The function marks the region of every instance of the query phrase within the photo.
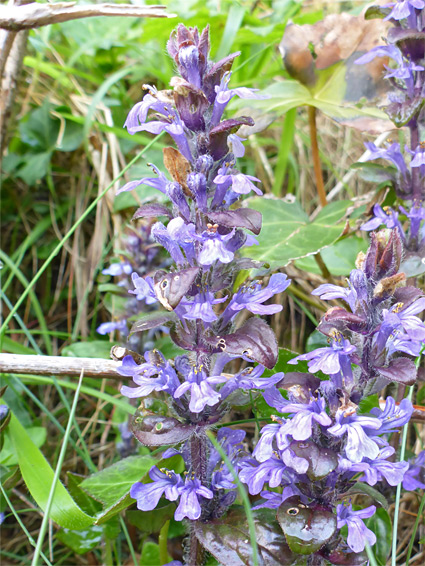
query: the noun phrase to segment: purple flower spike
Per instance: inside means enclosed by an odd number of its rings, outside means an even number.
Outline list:
[[[130,496],[137,500],[137,508],[143,511],[149,511],[154,509],[157,505],[163,494],[169,501],[174,501],[178,498],[183,487],[183,482],[179,474],[164,469],[160,470],[155,466],[149,471],[149,475],[153,482],[148,484],[138,482],[133,485],[130,490]]]
[[[350,381],[352,380],[351,359],[351,355],[356,351],[356,347],[354,346],[337,331],[332,332],[333,339],[330,347],[319,348],[308,353],[295,357],[287,363],[291,364],[295,364],[300,360],[308,360],[308,364],[309,372],[314,373],[320,370],[324,373],[333,376],[341,375]]]
[[[256,281],[244,286],[235,294],[222,317],[226,322],[238,312],[244,309],[248,310],[254,314],[265,315],[269,315],[282,311],[282,305],[264,305],[262,304],[276,294],[283,292],[292,282],[285,274],[277,273],[271,276],[269,283],[266,287],[262,288],[261,284]]]
[[[207,377],[202,368],[194,368],[196,367],[190,369],[189,373],[185,376],[187,380],[177,388],[174,393],[174,398],[179,398],[188,391],[190,391],[190,399],[189,408],[192,413],[199,413],[204,410],[205,406],[214,406],[220,401],[220,394],[215,391],[210,385],[216,383],[216,377]]]
[[[362,462],[354,464],[350,462],[349,470],[355,472],[363,472],[364,476],[359,479],[373,486],[383,478],[392,486],[396,486],[402,482],[409,465],[407,462],[390,462],[387,458],[394,454],[395,450],[390,445],[382,449],[377,459],[373,460],[366,459]]]
[[[395,2],[390,3],[384,6],[393,8],[390,13],[383,19],[386,20],[393,19],[399,21],[407,18],[414,13],[415,9],[422,10],[425,6],[425,2],[422,0],[398,0]]]
[[[398,406],[392,397],[388,397],[385,402],[385,406],[383,410],[379,408],[375,408],[371,410],[371,413],[377,417],[381,423],[379,430],[379,434],[388,434],[394,432],[396,432],[409,421],[413,413],[413,405],[409,399],[403,399]]]
[[[332,424],[332,420],[326,412],[325,409],[325,402],[323,398],[319,397],[318,400],[314,399],[308,404],[301,404],[295,403],[286,405],[284,408],[284,412],[294,414],[293,418],[287,422],[280,432],[280,434],[290,434],[296,440],[301,441],[309,439],[312,434],[312,428],[314,423],[318,423],[322,426],[327,427]]]
[[[362,519],[369,518],[374,515],[377,508],[373,505],[364,509],[356,511],[353,511],[351,503],[347,506],[343,504],[339,504],[337,507],[337,526],[340,530],[343,526],[347,525],[348,529],[348,533],[347,542],[349,546],[354,552],[358,553],[364,550],[366,542],[372,547],[376,542],[376,536],[371,530],[366,527],[362,520]]]
[[[261,182],[259,179],[250,175],[245,175],[241,173],[237,173],[235,174],[221,174],[217,175],[214,179],[214,183],[218,186],[222,186],[226,188],[231,185],[234,192],[238,194],[247,194],[253,191],[259,195],[263,194],[261,190],[252,183],[252,181]]]
[[[370,220],[361,226],[361,230],[368,231],[378,229],[383,223],[387,228],[392,229],[400,226],[398,219],[398,214],[389,207],[384,207],[384,209],[378,204],[374,204],[373,211],[374,217]]]
[[[185,482],[184,486],[179,489],[180,497],[180,502],[175,512],[174,517],[176,521],[181,521],[186,517],[192,520],[198,520],[201,514],[201,508],[198,497],[199,496],[209,499],[213,499],[213,492],[201,484],[200,480],[196,478],[187,476]]]
[[[213,305],[225,302],[227,299],[227,295],[223,298],[217,299],[214,298],[214,294],[208,291],[198,293],[192,301],[187,301],[185,300],[181,301],[180,305],[185,307],[186,311],[182,318],[193,320],[200,319],[207,323],[210,323],[217,320],[217,316],[214,312]]]
[[[136,296],[137,300],[145,300],[147,305],[157,302],[157,298],[154,291],[154,286],[153,279],[149,276],[145,278],[140,277],[136,272],[133,272],[131,277],[135,289],[133,290],[130,289],[128,292]]]
[[[356,463],[362,461],[364,457],[371,459],[377,458],[380,450],[378,444],[368,436],[370,430],[375,435],[381,427],[381,421],[376,418],[355,415],[345,416],[343,411],[336,412],[336,424],[327,429],[328,434],[339,437],[347,434],[347,439],[345,449],[346,454],[349,460]]]

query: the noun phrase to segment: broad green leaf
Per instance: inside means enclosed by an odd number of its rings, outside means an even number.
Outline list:
[[[378,566],[385,566],[391,549],[392,537],[392,521],[387,511],[383,508],[379,508],[373,516],[365,521],[367,527],[375,533],[377,540],[375,545],[371,548],[377,562]]]
[[[139,530],[145,533],[155,533],[159,532],[164,524],[173,517],[176,509],[176,504],[172,502],[161,506],[157,506],[153,511],[140,512],[139,510],[127,510],[126,517],[131,525],[135,526]]]
[[[20,178],[27,184],[31,186],[37,181],[44,177],[47,173],[52,155],[52,151],[44,151],[46,152],[34,153],[36,154],[28,153],[25,156],[25,165],[19,169],[16,175]]]
[[[39,506],[44,510],[46,506],[51,486],[54,476],[54,472],[41,452],[33,442],[25,429],[13,414],[9,428],[18,458],[20,470],[26,485],[32,496]],[[60,526],[74,530],[84,530],[93,524],[94,518],[89,516],[79,508],[61,482],[58,481],[50,513],[50,518]]]
[[[332,275],[336,276],[349,275],[354,268],[356,259],[359,253],[366,251],[368,246],[367,241],[362,238],[354,236],[350,236],[349,238],[345,238],[336,242],[329,247],[325,248],[321,251],[322,258],[327,268]],[[301,269],[312,273],[321,274],[320,269],[313,257],[309,256],[296,261],[296,266]]]
[[[0,454],[0,464],[10,466],[16,465],[19,463],[17,454],[14,448],[13,442],[11,437],[11,433],[7,431],[4,437],[4,444]],[[34,426],[25,428],[27,434],[33,444],[39,449],[44,443],[47,436],[46,428]]]
[[[313,222],[309,222],[308,218],[297,202],[289,203],[282,199],[268,198],[262,198],[250,199],[250,206],[263,214],[263,227],[258,239],[259,245],[246,248],[243,254],[253,259],[269,263],[272,269],[283,267],[294,260],[314,254],[335,242],[341,234],[344,228],[343,218],[350,201],[341,201],[329,204],[323,208]]]
[[[112,345],[109,341],[103,340],[93,340],[95,341],[79,342],[75,343],[62,349],[62,356],[73,357],[80,357],[99,358],[110,359],[110,352]]]
[[[383,509],[388,509],[388,502],[384,495],[381,494],[378,490],[371,486],[366,483],[359,481],[348,490],[344,494],[344,498],[349,497],[356,495],[365,495],[371,498],[374,503],[378,503]]]
[[[159,545],[155,543],[150,541],[146,541],[143,546],[142,552],[140,560],[140,566],[156,566],[160,565],[159,550]]]
[[[364,398],[360,401],[358,413],[361,414],[369,414],[372,408],[379,408],[379,399],[377,394],[375,394]]]
[[[55,538],[70,548],[77,554],[81,555],[93,550],[102,544],[103,526],[93,525],[92,526],[82,531],[78,531],[66,529],[61,529],[55,534]]]
[[[98,518],[97,522],[103,522],[111,514],[105,515],[108,511],[112,510],[116,511],[116,506],[119,505],[119,510],[124,509],[135,501],[128,496],[128,494],[132,485],[143,478],[152,466],[156,463],[155,459],[149,456],[131,456],[122,460],[99,472],[93,474],[81,482],[79,487],[96,500],[102,503],[104,510]]]

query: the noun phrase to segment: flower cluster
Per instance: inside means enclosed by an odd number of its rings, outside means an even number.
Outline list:
[[[388,95],[389,101],[386,110],[390,118],[398,127],[408,126],[410,133],[410,146],[401,147],[399,143],[389,140],[385,147],[381,148],[370,142],[365,144],[369,152],[368,160],[383,159],[392,164],[383,169],[385,179],[394,187],[397,197],[408,202],[399,208],[400,213],[388,207],[383,208],[378,204],[373,207],[373,218],[362,226],[362,230],[373,230],[382,225],[398,229],[407,253],[404,271],[413,276],[421,274],[425,271],[425,263],[421,261],[425,254],[425,142],[420,140],[420,125],[423,121],[423,106],[425,98],[425,69],[424,65],[425,49],[425,3],[421,0],[399,0],[378,8],[376,12],[393,24],[387,35],[387,45],[375,47],[356,61],[357,64],[365,64],[377,57],[385,57],[392,61],[392,66],[387,68],[386,78],[390,81],[392,88]]]
[[[115,316],[116,320],[100,324],[97,329],[98,334],[104,335],[118,330],[122,337],[128,339],[130,347],[134,349],[145,349],[153,346],[153,332],[144,337],[141,343],[141,335],[130,335],[130,319],[142,313],[154,310],[153,304],[156,303],[156,298],[140,296],[140,291],[134,289],[134,281],[144,281],[143,277],[152,270],[161,266],[164,262],[159,253],[159,246],[155,243],[150,234],[151,226],[150,222],[145,222],[136,229],[128,228],[123,240],[123,249],[119,256],[119,261],[112,263],[102,271],[102,274],[115,277],[117,281],[116,295],[124,299],[123,305]]]
[[[238,254],[243,246],[254,245],[261,228],[261,215],[238,202],[245,194],[260,193],[259,180],[236,169],[236,159],[244,154],[243,139],[236,134],[241,126],[254,124],[250,117],[223,118],[226,106],[233,97],[257,98],[262,95],[246,87],[228,88],[235,53],[216,63],[209,62],[209,33],[179,25],[166,45],[180,75],[171,80],[172,91],[157,91],[153,85],[129,114],[125,124],[129,132],[168,133],[177,146],[163,149],[166,174],[153,164],[154,176],[127,183],[119,192],[132,190],[141,184],[153,187],[168,197],[170,205],[151,203],[141,206],[134,217],[159,219],[151,228],[152,239],[167,250],[175,266],[147,275],[132,271],[129,293],[148,305],[157,303],[158,310],[133,325],[132,333],[168,326],[173,342],[186,352],[169,361],[156,349],[145,351],[143,361],[126,355],[118,371],[134,383],[122,386],[121,393],[132,399],[143,399],[130,427],[135,437],[146,446],[179,446],[165,451],[163,460],[180,453],[186,472],[153,466],[149,473],[150,483],[136,482],[130,492],[142,512],[154,509],[162,497],[176,503],[175,519],[191,521],[184,562],[190,566],[201,566],[199,544],[208,546],[204,526],[216,526],[237,497],[235,473],[253,495],[262,496],[255,506],[263,511],[276,510],[280,541],[285,533],[284,549],[298,565],[299,554],[309,555],[306,564],[364,564],[365,541],[373,545],[377,539],[364,522],[377,510],[373,504],[362,509],[353,508],[351,498],[355,483],[421,486],[423,458],[413,463],[393,462],[395,452],[388,437],[409,421],[414,407],[405,399],[398,405],[391,396],[368,414],[361,411],[360,400],[392,381],[413,385],[417,372],[412,357],[418,356],[425,341],[425,326],[418,316],[425,308],[425,299],[416,287],[406,286],[405,275],[399,272],[405,240],[397,213],[378,208],[368,228],[373,229],[384,223],[388,229],[373,234],[367,254],[360,255],[346,287],[324,283],[313,293],[325,300],[341,300],[345,306],[334,306],[323,316],[318,329],[329,338],[329,345],[298,356],[289,362],[307,361],[309,373],[279,373],[263,378],[264,370],[274,368],[279,350],[272,329],[258,316],[278,313],[283,307],[268,302],[291,284],[284,273],[272,274],[267,283],[252,281],[234,288],[239,271],[263,266]],[[251,455],[244,450],[244,432],[220,427],[216,444],[209,441],[209,430],[225,417],[231,407],[247,403],[253,392],[262,391],[266,403],[277,412],[265,427]],[[391,156],[405,190],[411,190],[414,207],[420,201],[416,181],[424,171],[411,164],[421,159],[422,148],[416,149],[409,169],[394,147]],[[225,373],[226,365],[236,359],[244,361],[236,374]],[[406,74],[423,72],[402,58]],[[416,83],[405,87],[405,96],[416,96]],[[162,405],[156,411],[152,398]],[[420,10],[411,1],[415,15]]]
[[[420,290],[406,285],[404,274],[398,273],[402,250],[402,244],[397,230],[373,233],[370,248],[365,256],[359,255],[357,269],[352,271],[347,288],[329,284],[322,285],[312,293],[325,300],[341,299],[347,307],[332,307],[323,317],[318,329],[329,337],[330,344],[294,358],[289,363],[308,362],[309,373],[288,373],[278,385],[286,391],[285,397],[275,385],[264,391],[264,400],[278,412],[264,428],[251,457],[241,461],[239,475],[251,494],[263,497],[255,507],[278,509],[278,518],[283,512],[320,514],[329,528],[324,539],[317,536],[317,547],[312,540],[308,552],[336,564],[362,564],[349,553],[362,553],[366,543],[374,545],[376,538],[363,521],[375,514],[375,505],[353,511],[350,498],[354,485],[359,481],[374,486],[382,481],[393,487],[403,482],[407,490],[421,487],[423,457],[419,456],[415,462],[394,462],[395,450],[389,443],[389,435],[400,430],[411,418],[413,407],[408,398],[397,404],[391,396],[368,414],[361,412],[360,401],[372,391],[377,391],[392,380],[411,385],[416,381],[416,366],[409,356],[417,356],[425,343],[425,325],[417,315],[425,310],[425,301]],[[302,520],[299,532],[281,520],[281,524],[291,548],[297,548],[302,535]],[[349,529],[346,543],[339,532],[344,525]],[[311,375],[320,371],[330,377],[324,380]],[[292,544],[293,533],[297,531],[297,542]]]
[[[164,164],[167,174],[152,164],[154,175],[125,184],[118,192],[129,191],[140,185],[150,185],[166,196],[171,206],[154,203],[143,204],[134,217],[160,219],[151,228],[151,237],[169,253],[174,265],[169,271],[162,269],[147,277],[132,269],[132,288],[128,290],[136,299],[150,305],[156,303],[159,309],[133,326],[132,333],[168,325],[172,341],[186,352],[169,362],[158,350],[145,351],[143,364],[129,355],[124,358],[119,373],[133,380],[136,387],[123,385],[121,392],[129,398],[146,398],[157,394],[167,401],[172,418],[149,412],[144,401],[131,427],[138,441],[149,446],[180,444],[186,471],[183,476],[165,468],[152,468],[149,475],[152,483],[136,483],[130,491],[140,510],[154,509],[162,496],[172,501],[179,501],[175,515],[176,520],[207,521],[221,516],[234,501],[236,494],[232,475],[207,437],[207,430],[227,413],[232,404],[242,404],[249,400],[248,390],[265,390],[279,382],[284,374],[262,377],[265,368],[273,368],[277,358],[277,343],[271,328],[256,315],[272,314],[280,311],[283,306],[267,304],[269,300],[286,289],[291,282],[283,273],[273,274],[265,285],[259,281],[244,283],[234,292],[234,281],[241,270],[261,268],[263,264],[237,256],[241,247],[254,245],[261,228],[261,214],[236,202],[249,193],[262,194],[258,179],[236,169],[236,158],[244,155],[243,139],[236,134],[241,126],[254,124],[250,117],[222,118],[231,98],[262,98],[255,90],[243,87],[230,89],[231,68],[237,52],[216,63],[209,61],[209,32],[179,25],[167,44],[168,52],[175,62],[179,75],[171,80],[172,91],[159,91],[153,86],[146,86],[147,94],[129,113],[125,125],[130,134],[142,131],[169,134],[177,146],[164,148]],[[243,453],[241,443],[245,433],[224,428],[219,431],[217,440],[236,471]],[[224,373],[226,364],[238,358],[249,363],[235,374]],[[196,546],[200,544],[190,534],[187,563],[196,564]],[[240,315],[247,311],[253,315],[249,319]]]

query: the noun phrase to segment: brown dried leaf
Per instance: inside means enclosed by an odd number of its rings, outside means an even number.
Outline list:
[[[181,185],[184,191],[187,196],[193,196],[190,191],[187,185],[187,177],[191,170],[190,162],[176,149],[172,147],[167,147],[163,149],[163,158],[164,164],[171,176],[173,180]]]

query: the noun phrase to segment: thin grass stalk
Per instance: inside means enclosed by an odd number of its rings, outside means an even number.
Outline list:
[[[229,458],[221,446],[217,441],[215,437],[211,432],[207,431],[207,435],[214,447],[219,453],[222,459],[230,471],[236,484],[243,503],[249,528],[250,541],[253,553],[252,556],[253,562],[253,566],[259,566],[259,562],[258,547],[256,539],[255,527],[249,499],[247,493],[238,476],[238,474],[234,468]]]
[[[32,566],[37,566],[45,534],[48,524],[50,511],[52,504],[57,484],[64,460],[70,434],[74,419],[82,383],[84,373],[82,370],[75,394],[63,440],[54,476],[42,522],[39,533],[35,550],[32,561]]]
[[[409,566],[410,558],[412,553],[413,547],[414,542],[417,530],[419,526],[420,519],[423,517],[423,513],[425,505],[425,494],[424,494],[421,501],[418,511],[418,512],[413,529],[413,530],[409,543],[406,558],[406,566]]]
[[[392,545],[391,560],[391,566],[397,566],[397,559],[396,555],[397,547],[398,527],[399,515],[399,511],[401,495],[402,484],[400,482],[397,486],[394,512],[393,529]],[[400,451],[400,456],[399,460],[403,461],[405,457],[406,446],[407,442],[407,435],[409,423],[406,423],[403,428],[401,444]],[[413,395],[413,387],[410,387],[407,397],[411,402]],[[416,363],[417,367],[419,367],[421,356],[419,356]]]
[[[26,288],[5,320],[0,328],[0,348],[1,346],[1,341],[6,331],[8,324],[27,296],[31,293],[34,286],[50,264],[53,259],[76,230],[82,223],[96,206],[98,202],[102,199],[107,192],[142,155],[165,133],[161,132],[142,150],[127,164],[117,176],[93,201],[87,208],[80,218],[76,221],[72,227],[57,245],[48,257],[37,273],[29,283]]]
[[[36,543],[30,533],[26,528],[19,515],[16,511],[11,501],[8,496],[6,491],[0,482],[0,489],[3,496],[8,507],[14,516],[17,522],[27,537],[31,545],[35,547]],[[41,550],[40,555],[48,566],[53,566],[49,560]]]

